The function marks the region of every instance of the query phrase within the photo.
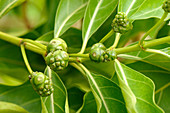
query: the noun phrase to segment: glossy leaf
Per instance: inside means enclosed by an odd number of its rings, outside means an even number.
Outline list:
[[[128,66],[145,75],[152,79],[154,82],[156,87],[154,88],[156,89],[155,94],[156,97],[155,98],[157,105],[159,105],[165,112],[166,113],[170,112],[169,106],[170,102],[169,104],[170,98],[169,100],[168,96],[170,92],[170,84],[169,80],[170,72],[161,68],[155,66],[144,62],[139,61],[137,62],[133,62],[135,63],[128,64]]]
[[[121,90],[120,90],[119,86],[118,86],[113,82],[105,77],[104,77],[100,75],[96,75],[87,71],[86,70],[86,74],[94,96],[96,100],[97,106],[97,111],[100,113],[108,113],[117,112],[126,113],[127,111],[125,105],[124,98],[123,98]]]
[[[155,88],[154,84],[151,79],[150,79],[144,75],[128,67],[123,64],[122,64],[117,60],[115,60],[115,67],[118,78],[119,83],[122,90],[123,96],[124,96],[127,108],[129,111],[130,112],[134,112],[143,113],[147,112],[148,113],[163,113],[163,110],[158,107],[155,103],[154,96],[154,92]],[[131,99],[131,100],[129,103],[129,99]],[[131,107],[132,106],[134,107]]]
[[[1,102],[5,102],[12,103],[21,107],[28,111],[30,113],[40,113],[41,111],[41,107],[40,98],[38,94],[34,91],[31,84],[29,83],[31,82],[28,82],[20,86],[8,86],[0,85],[0,100]],[[9,107],[9,110],[11,109],[13,105],[11,103],[11,107]],[[5,105],[3,104],[4,105],[0,105],[1,106]],[[35,108],[37,109],[32,109]],[[9,113],[11,112],[7,112]]]
[[[21,4],[21,3],[25,1],[26,0],[0,0],[0,18],[7,13],[12,9],[17,6]]]
[[[125,12],[129,19],[135,20],[138,19],[144,19],[154,17],[161,18],[164,12],[163,8],[162,10],[162,5],[164,1],[165,0],[154,0],[154,2],[151,0],[127,0],[129,1],[125,0],[120,0],[118,8],[119,13],[120,12]]]
[[[90,0],[89,2],[86,10],[84,19],[83,24],[82,36],[84,45],[87,45],[87,43],[89,39],[92,35],[106,20],[112,13],[115,9],[117,5],[118,1],[119,0]]]
[[[28,113],[26,110],[19,106],[18,105],[6,102],[1,102],[0,100],[0,112],[3,113]]]
[[[77,112],[78,113],[88,113],[86,112],[91,113],[97,113],[97,107],[95,99],[92,92],[90,91],[91,92],[87,92],[84,96],[83,101],[84,101],[82,106],[81,107]]]
[[[42,105],[43,111],[48,111],[49,113],[53,112],[52,113],[56,112],[59,113],[68,113],[69,111],[68,100],[66,99],[68,99],[67,95],[67,91],[63,83],[57,74],[48,67],[47,66],[45,73],[48,76],[52,79],[52,83],[53,85],[54,91],[50,96],[46,97],[42,97]]]
[[[56,38],[57,38],[65,32],[70,26],[83,17],[87,3],[87,0],[61,0],[58,7],[55,20],[54,36]]]

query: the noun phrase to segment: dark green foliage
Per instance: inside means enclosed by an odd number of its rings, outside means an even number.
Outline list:
[[[170,13],[170,0],[166,0],[163,5],[162,7],[166,13],[167,12]]]
[[[52,70],[57,71],[62,70],[68,66],[69,56],[67,52],[59,50],[56,51],[52,52],[51,52],[46,56],[45,60],[47,65],[49,65]]]
[[[53,92],[53,87],[51,81],[50,81],[48,76],[45,75],[41,72],[34,72],[29,76],[30,80],[30,81],[34,89],[39,95],[43,97],[48,96]]]
[[[133,28],[132,24],[127,17],[123,12],[119,12],[115,17],[112,23],[112,27],[114,31],[115,32],[123,34],[132,29]]]
[[[53,52],[57,50],[60,50],[67,51],[67,45],[65,41],[63,39],[59,38],[55,38],[51,40],[47,47],[47,52],[50,53],[48,52]]]

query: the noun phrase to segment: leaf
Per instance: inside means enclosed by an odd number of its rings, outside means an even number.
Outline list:
[[[122,95],[121,89],[113,82],[105,77],[100,75],[96,75],[92,73],[91,73],[82,65],[80,65],[85,72],[92,90],[92,92],[96,100],[97,106],[97,111],[100,113],[118,113],[118,112],[122,113],[126,113],[127,112],[126,109],[124,99]]]
[[[86,112],[91,113],[97,113],[97,107],[95,99],[92,92],[90,91],[91,92],[87,92],[84,96],[83,101],[84,101],[82,106],[81,107],[77,112],[78,113],[88,113]]]
[[[40,26],[46,22],[47,20],[46,4],[46,0],[27,0],[27,2],[25,2],[21,5],[13,9],[6,15],[2,18],[0,20],[0,31],[16,36],[21,36],[26,34],[30,32],[34,29]],[[15,0],[9,0],[12,1],[17,1]],[[0,0],[3,1],[7,1],[5,0]],[[4,24],[4,23],[8,23],[9,24]]]
[[[57,38],[65,32],[70,26],[83,17],[85,9],[87,4],[87,0],[61,0],[58,7],[56,14],[55,23],[54,33],[54,37]]]
[[[20,48],[14,45],[12,45],[6,42],[2,41],[0,41],[0,74],[0,84],[11,86],[16,86],[20,85],[24,83],[28,80],[28,76],[29,74],[24,63],[20,50]],[[28,59],[33,69],[39,70],[43,70],[44,68],[44,63],[42,62],[38,62],[43,60],[42,57],[34,53],[28,52],[27,51],[29,57]]]
[[[28,113],[26,110],[19,106],[18,105],[6,102],[1,102],[0,100],[0,112],[3,113]]]
[[[164,0],[154,0],[154,2],[151,0],[127,0],[129,1],[125,0],[120,0],[118,8],[118,12],[125,12],[129,19],[135,20],[140,19],[144,19],[153,17],[160,18],[161,18],[164,12],[164,9],[163,11],[162,7]]]
[[[151,79],[150,79],[144,75],[128,67],[123,64],[121,64],[116,58],[115,62],[115,66],[116,72],[118,77],[117,77],[125,99],[126,105],[127,103],[127,108],[129,111],[129,113],[133,109],[134,112],[143,113],[163,113],[163,112],[155,103],[154,96],[154,92],[155,88],[154,84]],[[129,100],[130,97],[132,99],[131,103],[128,102]],[[132,106],[135,108],[128,108]]]
[[[69,89],[68,90],[68,98],[69,102],[68,100],[69,104],[71,110],[72,109],[76,111],[80,108],[83,102],[83,98],[84,92],[83,92],[78,88],[74,87]]]
[[[83,40],[83,45],[87,45],[88,40],[89,40],[92,35],[106,20],[112,13],[116,7],[118,2],[118,0],[90,0],[89,2],[86,10],[84,19],[83,24],[82,36]]]
[[[53,85],[54,91],[50,96],[46,97],[42,97],[42,106],[43,104],[42,108],[45,108],[42,110],[46,111],[46,110],[50,113],[55,113],[53,112],[62,113],[68,113],[69,111],[68,100],[66,99],[68,99],[67,95],[67,91],[63,83],[57,74],[48,67],[47,67],[45,71],[45,74],[50,78],[52,79],[52,83]]]
[[[169,59],[170,52],[170,48],[169,46],[168,48],[169,44],[165,44],[157,46],[158,47],[163,49],[159,49],[161,50],[157,52],[160,52],[160,54],[153,53],[149,53],[142,50],[143,51],[131,52],[126,54],[122,54],[118,55],[119,57],[129,59],[135,60],[139,60],[145,62],[146,62],[159,67],[163,69],[165,69],[169,71],[170,71],[170,66],[168,62],[170,62],[170,57]],[[166,48],[163,48],[164,46]],[[157,49],[156,47],[155,48]],[[161,55],[162,54],[164,55]]]
[[[26,0],[0,0],[0,18],[7,13],[12,9],[17,6],[24,2]]]
[[[156,95],[155,99],[158,106],[159,105],[165,112],[166,113],[170,112],[169,105],[170,99],[168,97],[170,89],[170,84],[169,80],[170,72],[161,68],[155,66],[144,62],[138,61],[137,62],[129,64],[127,65],[130,67],[136,70],[137,71],[138,71],[150,78],[154,81],[156,88],[155,97]]]
[[[5,102],[12,103],[21,107],[28,111],[30,113],[40,113],[41,111],[41,107],[40,98],[38,94],[33,90],[32,85],[28,82],[24,84],[16,87],[17,86],[8,86],[0,85],[0,100],[1,102]],[[9,107],[10,108],[13,106]],[[35,108],[37,109],[32,109]],[[0,106],[2,106],[1,104]]]

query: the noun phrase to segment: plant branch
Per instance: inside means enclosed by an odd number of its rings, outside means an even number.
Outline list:
[[[0,30],[0,39],[1,39],[8,42],[18,46],[20,46],[21,43],[23,39],[21,38],[20,38],[13,36],[10,35],[2,32]],[[46,53],[46,51],[41,49],[41,48],[38,47],[30,43],[25,43],[25,48],[34,52],[40,54],[44,56]]]
[[[108,49],[113,49],[117,47],[115,46],[117,46],[120,39],[121,35],[120,33],[116,33],[116,36],[113,46],[112,46]]]
[[[159,38],[161,39],[156,39],[151,41],[147,41],[143,44],[143,48],[147,48],[151,47],[165,43],[170,42],[170,36],[166,36],[168,37]],[[120,48],[115,49],[115,51],[117,54],[121,54],[130,52],[137,51],[143,49],[138,45],[140,44],[136,44],[131,46]]]
[[[44,50],[46,50],[46,46],[42,44],[32,40],[28,39],[23,39],[22,42],[27,42],[36,46]]]
[[[114,32],[112,28],[109,33],[98,42],[101,43],[105,42],[108,38],[112,36]]]
[[[32,70],[30,65],[29,64],[26,54],[24,44],[22,44],[20,45],[21,49],[21,52],[26,66],[30,74],[32,74],[33,71]]]
[[[83,57],[88,58],[89,56],[89,54],[69,54],[69,56],[74,57]]]
[[[147,32],[142,38],[139,42],[139,46],[140,44],[142,47],[143,42],[145,39],[151,32],[162,24],[163,21],[164,23],[164,19],[167,17],[168,13],[169,12],[164,12],[164,13],[161,19],[148,31]]]

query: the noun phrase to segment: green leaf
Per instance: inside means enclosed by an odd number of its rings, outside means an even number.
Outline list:
[[[129,19],[135,20],[140,19],[144,19],[153,17],[160,18],[161,18],[164,12],[164,9],[163,11],[162,7],[164,0],[154,0],[154,2],[151,0],[127,0],[129,1],[125,0],[120,0],[118,8],[118,12],[125,12]]]
[[[0,18],[7,13],[12,9],[17,6],[21,4],[21,3],[25,1],[26,0],[0,0]]]
[[[30,113],[40,113],[41,111],[41,107],[40,98],[38,94],[33,90],[32,85],[28,82],[20,86],[8,86],[0,85],[0,101],[5,102],[7,102],[12,103],[21,107],[28,111]],[[11,107],[13,106],[9,107],[9,110]],[[35,108],[37,109],[32,109]],[[2,106],[1,104],[0,106]],[[9,111],[8,113],[10,113]]]
[[[69,102],[68,100],[69,104],[71,110],[72,109],[76,111],[80,108],[83,102],[83,98],[84,92],[83,92],[78,88],[74,87],[69,89],[68,90],[68,98]]]
[[[140,60],[144,62],[146,62],[159,67],[163,69],[165,69],[169,71],[170,71],[170,64],[169,66],[170,58],[169,59],[170,52],[170,48],[169,46],[168,48],[169,44],[165,44],[157,46],[157,47],[161,48],[166,47],[163,49],[159,49],[161,50],[157,49],[160,51],[157,51],[157,53],[149,53],[142,50],[142,51],[133,52],[125,54],[122,54],[118,55],[119,57],[129,59],[136,60]],[[158,52],[160,54],[157,54]]]
[[[24,35],[33,30],[33,29],[38,27],[45,23],[47,20],[46,4],[46,0],[27,0],[27,2],[25,2],[21,5],[15,8],[8,13],[8,15],[6,15],[2,18],[0,20],[0,31],[16,36],[19,36]],[[4,23],[8,23],[9,24],[4,24]],[[0,1],[5,1],[3,0],[2,0]],[[15,0],[14,0],[12,1],[17,1]],[[13,0],[9,0],[11,1]]]
[[[150,79],[144,75],[128,67],[123,64],[121,64],[116,58],[115,63],[115,67],[116,71],[118,78],[117,76],[124,98],[125,98],[126,106],[129,112],[148,113],[163,113],[163,112],[156,104],[154,98],[154,92],[155,88],[154,84],[151,79]]]
[[[6,102],[1,102],[0,100],[0,112],[3,113],[28,113],[26,110],[19,106],[18,105]]]
[[[155,66],[144,62],[139,61],[134,63],[128,64],[128,66],[136,70],[137,71],[138,71],[152,79],[154,81],[156,88],[155,86],[156,90],[155,93],[156,97],[155,98],[157,105],[159,105],[165,112],[166,113],[170,112],[169,106],[170,98],[169,100],[168,96],[170,92],[170,85],[169,78],[170,72],[161,68]]]
[[[52,79],[52,83],[53,85],[54,91],[50,96],[46,97],[42,97],[42,105],[43,111],[48,111],[49,113],[53,112],[52,113],[56,112],[59,113],[67,113],[69,112],[68,99],[67,95],[67,91],[63,83],[57,74],[48,67],[47,67],[45,71],[45,74],[50,78]]]
[[[84,96],[83,101],[84,101],[82,106],[81,107],[77,112],[78,113],[88,113],[86,112],[91,113],[97,113],[97,107],[95,99],[92,92],[90,91],[91,92],[87,92]]]
[[[87,3],[87,0],[61,0],[58,7],[55,20],[54,36],[56,38],[57,38],[65,32],[70,26],[83,17]]]
[[[88,41],[92,35],[106,20],[112,13],[116,7],[118,2],[118,0],[90,0],[89,2],[86,10],[84,19],[83,24],[82,36],[83,40],[83,45],[85,45],[86,46]]]
[[[0,84],[11,86],[16,86],[20,85],[24,83],[28,80],[28,76],[29,74],[24,63],[20,50],[20,48],[14,45],[12,45],[6,42],[2,41],[0,41],[0,74]],[[39,70],[43,70],[44,68],[44,63],[42,62],[38,62],[43,60],[41,56],[37,55],[38,54],[28,52],[28,55],[26,55],[30,57],[28,59],[33,69]]]
[[[122,113],[126,113],[127,111],[125,105],[124,98],[123,98],[121,90],[118,85],[117,85],[113,82],[105,77],[100,75],[96,75],[92,73],[91,73],[82,65],[80,65],[85,72],[92,90],[94,96],[96,100],[97,106],[97,111],[100,113],[110,113],[114,112],[115,113],[119,112]]]

